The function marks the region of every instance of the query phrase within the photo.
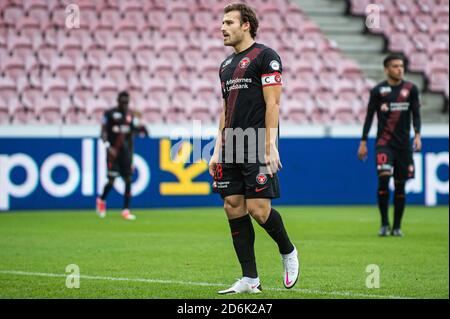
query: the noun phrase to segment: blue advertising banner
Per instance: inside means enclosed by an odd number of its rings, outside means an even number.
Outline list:
[[[91,138],[1,138],[0,143],[0,210],[43,209],[71,209],[94,208],[96,195],[101,192],[106,181],[106,153],[103,145],[99,140]],[[375,204],[377,183],[373,140],[369,140],[369,157],[366,162],[358,161],[356,154],[359,140],[355,138],[287,138],[280,140],[280,151],[283,168],[279,174],[281,186],[281,198],[275,201],[275,205],[334,205]],[[180,140],[136,138],[134,165],[132,208],[222,206],[220,196],[212,192],[207,162],[214,146],[214,140]],[[407,199],[409,204],[441,205],[448,204],[449,174],[448,138],[423,138],[423,152],[414,154],[416,177],[407,183]],[[108,208],[121,207],[124,182],[118,178],[108,200]]]

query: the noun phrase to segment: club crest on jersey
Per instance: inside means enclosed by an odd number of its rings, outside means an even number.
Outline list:
[[[409,95],[409,90],[407,89],[402,89],[400,93],[400,94],[403,98],[407,98]]]
[[[248,67],[251,61],[250,58],[246,57],[245,57],[240,61],[239,66],[240,68],[244,69]]]
[[[383,112],[387,112],[389,111],[389,107],[388,107],[387,103],[385,103],[381,105],[380,110]]]
[[[268,180],[266,175],[261,173],[257,175],[256,180],[259,185],[265,185],[267,183],[267,179]]]
[[[391,93],[392,89],[391,87],[387,86],[383,87],[380,88],[380,93],[382,96],[386,96],[387,94]]]

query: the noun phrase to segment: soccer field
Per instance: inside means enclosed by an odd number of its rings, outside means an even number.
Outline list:
[[[135,222],[122,221],[118,211],[110,211],[103,221],[93,212],[82,211],[0,213],[0,298],[198,298],[222,298],[217,291],[230,285],[242,274],[233,249],[229,228],[223,210],[219,208],[200,209],[134,210],[138,218]],[[301,253],[301,278],[292,290],[283,289],[281,261],[276,245],[254,221],[256,236],[256,255],[263,293],[258,295],[232,295],[224,298],[265,298],[449,298],[449,218],[448,207],[429,208],[407,206],[403,228],[405,238],[378,238],[379,215],[375,207],[278,207],[291,238]],[[66,267],[69,263],[80,266],[80,289],[66,288]],[[366,288],[366,266],[376,264],[380,271],[380,288]]]

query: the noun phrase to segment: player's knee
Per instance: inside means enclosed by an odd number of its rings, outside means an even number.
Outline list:
[[[229,214],[235,215],[241,213],[246,212],[245,203],[245,201],[241,199],[237,198],[230,197],[226,197],[224,201],[224,208],[228,215]]]
[[[400,197],[404,197],[405,195],[405,181],[401,180],[396,180],[394,181],[395,189],[395,196]]]
[[[378,178],[379,179],[378,186],[378,194],[381,195],[387,194],[389,190],[389,181],[391,176],[388,172],[387,174],[380,174]]]
[[[132,180],[131,176],[127,176],[126,178],[125,176],[125,183],[127,184],[131,184]]]
[[[270,202],[261,201],[257,201],[246,205],[250,214],[259,224],[263,224],[266,222],[270,212],[271,208]]]
[[[108,183],[109,185],[113,185],[115,180],[115,178],[113,177],[109,177],[108,179]]]

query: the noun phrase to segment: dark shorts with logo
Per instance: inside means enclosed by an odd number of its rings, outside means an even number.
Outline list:
[[[406,180],[414,178],[415,171],[412,151],[407,149],[403,150],[390,147],[383,146],[376,148],[376,165],[378,174],[385,172],[389,172],[393,175],[395,180]]]
[[[120,151],[117,155],[118,156],[112,157],[108,152],[107,159],[108,177],[116,177],[120,176],[126,178],[132,175],[132,171],[131,156],[128,152],[124,151]]]
[[[277,174],[274,174],[272,178],[267,174],[264,173],[265,165],[254,163],[243,163],[241,164],[227,163],[217,164],[214,178],[213,191],[220,194],[224,198],[231,195],[244,195],[246,199],[259,198],[267,198],[274,199],[280,197],[280,191],[279,182]]]

